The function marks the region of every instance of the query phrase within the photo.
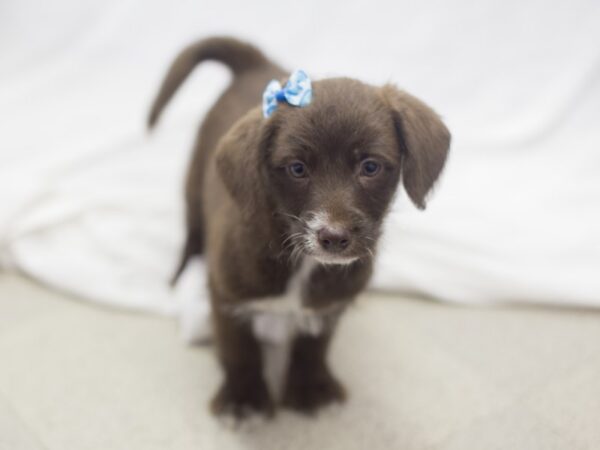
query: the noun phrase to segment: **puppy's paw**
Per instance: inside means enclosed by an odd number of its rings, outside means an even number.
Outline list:
[[[344,402],[346,398],[346,393],[343,385],[339,382],[329,373],[325,372],[317,375],[309,376],[290,375],[283,395],[283,404],[284,406],[306,414],[313,414],[319,409],[335,402]]]
[[[273,416],[274,412],[274,406],[265,383],[259,382],[242,386],[231,383],[224,382],[211,402],[211,409],[213,413],[222,420],[222,422],[232,428],[239,428],[243,422],[254,421],[260,417],[269,418]]]

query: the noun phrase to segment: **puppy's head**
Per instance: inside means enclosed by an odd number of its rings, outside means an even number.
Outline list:
[[[329,79],[313,83],[314,95],[312,103],[303,109],[281,104],[271,118],[264,119],[257,110],[252,111],[233,128],[223,140],[217,153],[217,166],[221,176],[233,197],[247,213],[266,208],[285,222],[285,232],[281,243],[295,255],[310,255],[322,263],[345,264],[373,254],[382,222],[401,178],[411,200],[420,208],[424,208],[426,197],[444,166],[450,142],[450,134],[435,112],[415,98],[391,86],[379,88],[348,79]]]

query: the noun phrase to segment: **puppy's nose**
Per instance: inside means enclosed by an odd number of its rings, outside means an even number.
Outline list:
[[[323,228],[318,231],[317,236],[320,244],[322,248],[328,251],[334,252],[338,252],[343,250],[349,246],[350,242],[350,235],[347,231],[343,230],[335,230],[328,228]]]

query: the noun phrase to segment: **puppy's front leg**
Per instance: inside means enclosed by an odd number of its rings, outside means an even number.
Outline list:
[[[319,408],[335,401],[343,402],[346,396],[344,388],[331,373],[326,363],[326,355],[333,329],[324,331],[320,336],[300,335],[296,337],[292,347],[289,370],[283,396],[283,404],[288,407],[309,414],[314,412]]]
[[[274,408],[262,372],[262,359],[260,346],[253,334],[250,323],[228,315],[215,308],[214,315],[218,354],[225,376],[222,384],[211,404],[213,412],[218,415],[229,415],[236,419],[242,419],[254,412],[272,416]]]

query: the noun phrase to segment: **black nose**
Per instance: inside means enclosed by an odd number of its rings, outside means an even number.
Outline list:
[[[334,230],[327,228],[323,228],[317,232],[317,236],[320,244],[322,248],[328,251],[334,252],[338,252],[343,250],[349,246],[350,242],[350,235],[347,231],[341,230]]]

